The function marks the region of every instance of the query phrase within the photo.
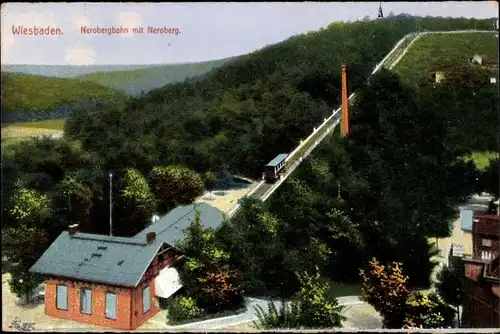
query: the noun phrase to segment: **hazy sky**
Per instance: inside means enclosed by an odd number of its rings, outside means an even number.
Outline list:
[[[377,16],[378,2],[357,3],[324,3],[304,2],[300,3],[160,3],[147,4],[119,3],[25,3],[3,4],[1,14],[1,53],[2,64],[81,65],[174,63],[218,59],[250,52],[269,44],[281,41],[293,35],[319,29],[335,21],[353,21],[368,16],[373,18]],[[382,6],[386,17],[390,12],[426,16],[441,16],[487,18],[498,15],[498,8],[495,1],[478,2],[383,2]],[[59,28],[64,35],[48,36],[14,35],[13,26],[42,27]],[[123,26],[129,29],[129,34],[102,35],[81,33],[81,26],[106,28]],[[147,34],[147,26],[179,28],[180,34]],[[132,27],[144,26],[144,34],[131,35]]]

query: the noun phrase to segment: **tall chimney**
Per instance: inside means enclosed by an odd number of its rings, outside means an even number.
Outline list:
[[[78,228],[79,224],[71,224],[73,225],[69,225],[69,229],[68,231],[70,236],[76,235],[75,234],[78,230]]]
[[[346,65],[344,65],[346,64],[342,65],[342,102],[341,127],[341,131],[342,137],[346,137],[349,133],[349,104],[347,88]]]
[[[156,233],[154,232],[150,232],[146,234],[146,241],[149,245],[150,244],[154,242],[156,237]]]

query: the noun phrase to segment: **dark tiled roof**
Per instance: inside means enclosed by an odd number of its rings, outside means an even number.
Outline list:
[[[217,228],[223,221],[224,212],[212,206],[205,203],[197,203],[189,205],[178,206],[160,219],[136,235],[135,238],[145,239],[147,232],[156,232],[156,240],[169,244],[170,246],[174,246],[179,241],[183,239],[183,230],[189,227],[190,223],[194,220],[196,210],[200,211],[200,223],[205,227]]]
[[[288,154],[284,153],[282,153],[277,156],[266,165],[267,166],[274,167],[276,166],[286,158],[287,158]]]
[[[134,287],[138,285],[143,275],[161,246],[161,242],[156,241],[151,244],[147,244],[144,238],[131,238],[115,237],[82,233],[77,233],[71,237],[66,230],[53,242],[29,271],[46,275],[57,276],[116,285]]]

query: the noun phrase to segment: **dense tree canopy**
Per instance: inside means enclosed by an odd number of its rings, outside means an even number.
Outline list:
[[[85,146],[97,152],[108,167],[132,167],[139,168],[166,165],[181,164],[198,171],[210,170],[217,172],[228,170],[255,177],[259,176],[263,165],[279,153],[288,152],[340,103],[340,64],[348,63],[350,91],[359,88],[377,64],[405,34],[415,31],[417,25],[423,30],[491,29],[491,20],[419,18],[395,15],[391,20],[362,21],[346,23],[335,22],[320,31],[292,37],[283,42],[232,60],[205,78],[189,84],[171,84],[133,100],[125,110],[106,110],[81,112],[71,118],[66,129],[68,135],[81,139]]]
[[[310,234],[316,224],[327,227],[337,209],[344,212],[346,217],[334,220],[333,225],[338,236],[329,245],[329,250],[334,256],[329,258],[331,275],[340,279],[353,278],[359,264],[374,256],[384,261],[395,260],[406,263],[411,285],[428,285],[428,278],[433,266],[429,259],[433,249],[426,238],[448,236],[450,219],[454,217],[456,203],[462,200],[473,191],[474,165],[457,160],[458,151],[446,144],[447,128],[443,118],[421,98],[418,92],[400,82],[396,76],[386,71],[382,71],[371,79],[369,84],[358,91],[356,100],[351,109],[351,133],[347,139],[332,138],[327,140],[296,174],[296,180],[289,181],[271,200],[271,211],[288,224],[294,224],[294,231],[299,231],[302,223]],[[336,262],[343,265],[342,275],[338,273]],[[329,234],[323,232],[317,233],[320,240]],[[308,234],[298,232],[303,237]]]
[[[13,276],[12,287],[16,293],[25,294],[40,282],[40,277],[28,273],[28,270],[53,241],[71,224],[78,224],[81,232],[109,234],[109,184],[108,177],[110,170],[102,169],[102,161],[92,151],[84,149],[77,141],[70,141],[66,139],[35,138],[8,147],[2,153],[2,200],[3,204],[2,217],[3,227],[2,232],[3,254],[11,262],[16,264],[12,272]],[[113,234],[120,236],[133,236],[147,225],[156,209],[157,200],[160,204],[164,193],[154,193],[151,189],[158,185],[136,168],[113,170]],[[169,183],[168,196],[174,203],[189,203],[204,189],[201,177],[193,171],[183,167],[168,166],[156,168],[163,171],[173,171],[172,177],[160,181]]]

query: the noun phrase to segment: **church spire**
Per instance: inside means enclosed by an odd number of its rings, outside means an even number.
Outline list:
[[[378,13],[378,18],[383,18],[384,16],[383,17],[383,12],[381,4],[381,1],[379,6]]]

